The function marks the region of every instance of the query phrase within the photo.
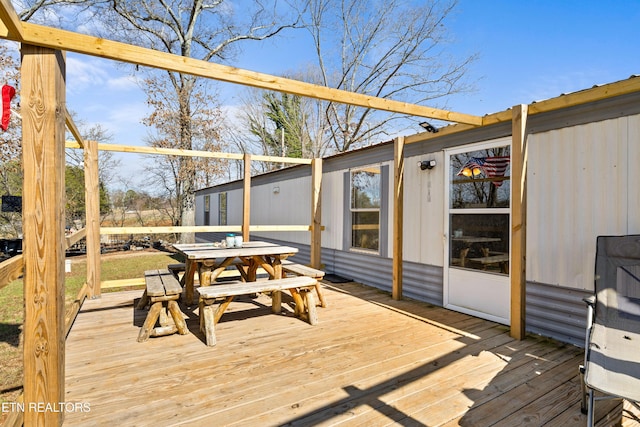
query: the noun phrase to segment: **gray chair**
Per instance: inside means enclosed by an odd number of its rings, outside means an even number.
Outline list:
[[[586,300],[588,309],[584,365],[580,367],[582,382],[582,409],[588,416],[588,426],[594,426],[594,405],[596,400],[611,398],[623,398],[631,402],[640,402],[640,234],[626,236],[599,236],[597,240],[595,274],[595,294]],[[595,396],[595,391],[599,392],[599,397]]]

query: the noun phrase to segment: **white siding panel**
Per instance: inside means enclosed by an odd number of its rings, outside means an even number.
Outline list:
[[[322,247],[333,249],[342,249],[343,241],[344,205],[343,186],[344,188],[344,171],[336,171],[323,174],[322,187],[322,225],[326,228],[322,233]]]
[[[627,234],[640,234],[640,140],[640,116],[628,116],[629,141],[628,146],[629,154],[627,158],[628,172],[629,176],[628,181],[628,229]]]
[[[227,225],[241,225],[243,217],[243,193],[242,189],[227,191]]]
[[[196,210],[195,215],[195,224],[200,225],[204,224],[205,223],[204,218],[204,196],[196,196],[195,201]]]
[[[444,200],[444,153],[442,152],[410,157],[405,160],[405,168],[403,254],[404,260],[441,267],[444,263],[444,252],[442,248],[444,236],[444,212],[443,208]],[[428,159],[436,159],[436,167],[431,170],[421,170],[418,162]]]
[[[527,280],[579,289],[593,289],[593,276],[596,236],[603,234],[621,234],[627,232],[628,158],[627,139],[627,119],[623,118],[578,126],[532,135],[529,140],[527,220]]]
[[[310,177],[303,177],[293,180],[289,180],[258,186],[252,186],[251,193],[251,217],[250,221],[252,225],[311,225],[311,209],[310,205],[311,183]],[[310,244],[310,231],[290,231],[288,232],[257,232],[251,233],[257,237],[262,237],[288,241],[293,243]]]

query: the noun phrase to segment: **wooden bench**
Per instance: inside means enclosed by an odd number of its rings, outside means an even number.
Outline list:
[[[483,256],[485,257],[469,258],[468,257],[468,261],[478,263],[486,267],[486,266],[494,264],[499,264],[503,273],[508,273],[508,268],[509,254],[503,253],[502,254]]]
[[[188,330],[181,311],[180,310],[177,302],[182,292],[182,288],[173,274],[168,270],[149,270],[145,272],[145,278],[146,288],[136,308],[143,309],[150,303],[150,308],[143,325],[139,333],[137,341],[142,342],[147,341],[150,336],[154,337],[168,335],[177,332],[183,335],[188,334]],[[174,324],[170,324],[166,315],[167,309],[171,315]],[[160,326],[155,326],[160,318]]]
[[[321,307],[327,307],[326,302],[321,291],[321,286],[319,281],[323,279],[325,272],[305,265],[294,263],[285,259],[282,263],[282,268],[284,272],[296,275],[297,276],[305,276],[314,278],[318,281],[315,287]]]
[[[179,273],[184,273],[186,270],[186,264],[184,263],[176,263],[172,264],[167,264],[167,268],[176,278],[176,279],[180,280]]]
[[[292,277],[274,280],[261,280],[253,282],[229,282],[198,288],[199,300],[200,330],[205,334],[207,346],[212,346],[216,345],[215,326],[235,296],[262,293],[271,293],[273,313],[281,313],[281,291],[286,290],[290,291],[295,303],[295,314],[306,319],[312,326],[318,323],[315,300],[311,291],[317,283],[316,279],[305,276]],[[219,299],[224,299],[214,311],[212,305]]]

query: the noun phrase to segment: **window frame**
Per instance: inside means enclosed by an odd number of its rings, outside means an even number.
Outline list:
[[[344,173],[344,221],[343,248],[348,251],[372,255],[387,256],[388,236],[388,216],[389,166],[381,163],[364,165],[351,168]],[[352,197],[353,193],[352,178],[352,173],[377,167],[379,176],[379,206],[376,208],[353,208],[353,202]],[[377,249],[370,249],[353,245],[353,212],[378,212],[378,245]]]
[[[228,196],[227,192],[219,192],[218,195],[218,225],[223,226],[228,224]]]

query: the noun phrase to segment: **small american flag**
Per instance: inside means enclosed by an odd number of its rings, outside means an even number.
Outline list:
[[[472,170],[477,167],[487,178],[498,177],[504,177],[510,161],[510,156],[496,156],[494,157],[472,157],[460,170],[457,174],[458,176],[463,175],[463,171],[466,169]],[[497,187],[502,186],[502,181],[496,181],[492,183]]]

